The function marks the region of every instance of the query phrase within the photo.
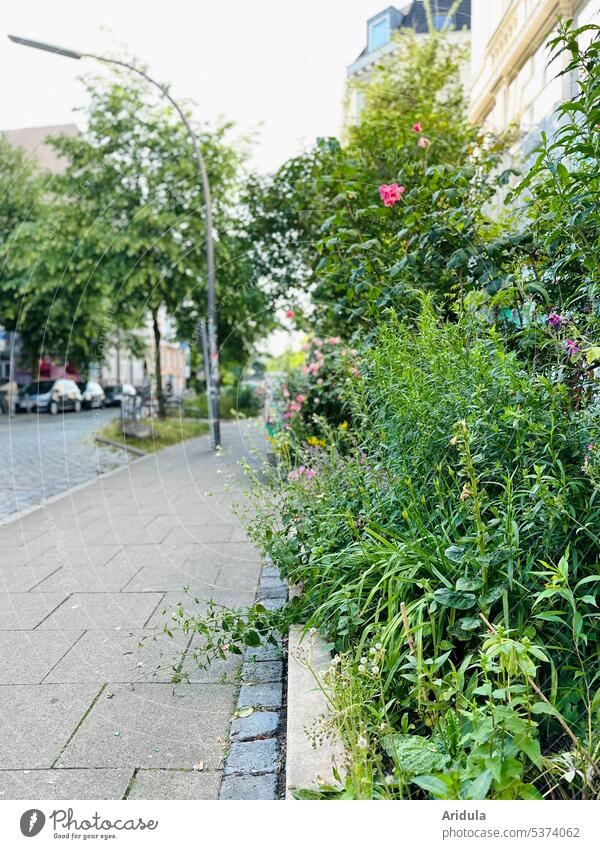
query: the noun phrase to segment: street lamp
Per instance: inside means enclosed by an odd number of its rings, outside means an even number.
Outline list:
[[[11,41],[18,44],[74,59],[90,58],[103,63],[117,65],[137,74],[157,88],[176,110],[190,137],[196,157],[202,190],[206,207],[205,221],[206,231],[206,247],[208,303],[208,331],[207,335],[208,361],[205,365],[207,386],[208,408],[212,451],[221,445],[220,432],[219,387],[220,383],[217,326],[217,313],[215,283],[215,271],[211,192],[205,163],[195,134],[185,114],[166,86],[153,79],[147,72],[123,61],[64,48],[46,43],[9,35]]]

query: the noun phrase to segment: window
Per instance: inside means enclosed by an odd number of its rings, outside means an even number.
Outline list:
[[[433,27],[435,31],[440,31],[446,29],[455,28],[456,21],[454,15],[450,16],[446,13],[440,13],[432,15],[433,21]]]
[[[369,25],[369,30],[368,47],[370,53],[386,45],[390,40],[390,23],[389,16],[387,15],[376,20]]]

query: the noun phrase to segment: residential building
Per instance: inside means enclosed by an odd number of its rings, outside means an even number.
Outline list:
[[[468,39],[471,23],[471,0],[462,0],[457,4],[452,0],[429,0],[428,4],[422,0],[414,0],[399,7],[389,6],[367,20],[366,29],[366,45],[355,61],[347,67],[347,81],[367,82],[377,64],[385,55],[397,49],[396,33],[409,29],[418,36],[428,34],[431,29],[446,32],[449,38],[461,41]],[[349,121],[356,121],[362,107],[362,92],[350,86]],[[468,77],[468,66],[465,66],[465,83]]]
[[[600,0],[472,0],[471,76],[472,80],[470,119],[494,131],[503,131],[513,126],[519,131],[520,145],[526,155],[537,142],[542,130],[551,131],[555,125],[554,113],[557,105],[572,96],[575,80],[569,75],[560,75],[563,59],[549,63],[548,40],[556,30],[559,17],[573,20],[577,27],[594,21],[600,24]]]

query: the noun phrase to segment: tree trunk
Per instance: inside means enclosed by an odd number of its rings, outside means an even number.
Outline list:
[[[159,410],[159,419],[166,419],[165,403],[162,386],[161,355],[161,334],[158,319],[158,312],[152,311],[155,352],[155,367],[156,395],[158,400]]]

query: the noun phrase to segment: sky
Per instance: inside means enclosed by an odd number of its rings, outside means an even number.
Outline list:
[[[85,70],[96,71],[92,60],[76,61],[14,45],[5,36],[10,33],[84,51],[102,53],[123,45],[126,58],[136,57],[148,65],[151,75],[171,84],[174,97],[196,100],[195,116],[210,121],[222,116],[234,121],[242,135],[258,129],[260,138],[252,156],[257,169],[272,170],[318,136],[339,134],[346,68],[366,45],[366,19],[389,5],[385,0],[171,0],[164,2],[133,0],[24,0],[5,5],[0,17],[0,77],[3,81],[0,97],[0,130],[81,122],[83,117],[73,113],[73,107],[85,106],[86,97],[78,78]]]

